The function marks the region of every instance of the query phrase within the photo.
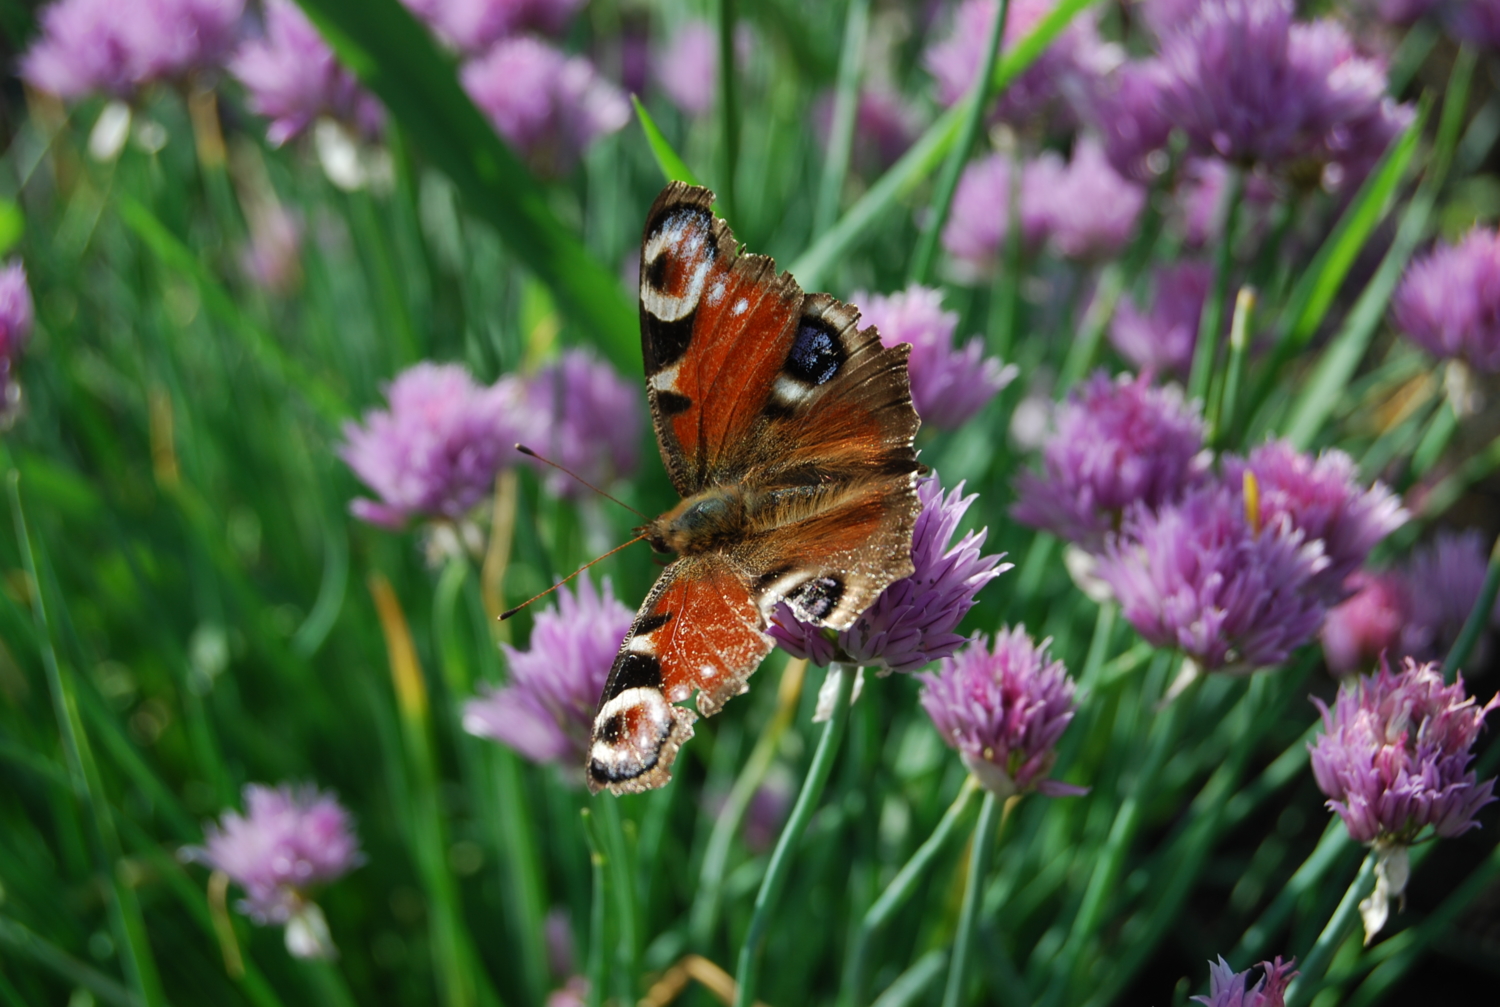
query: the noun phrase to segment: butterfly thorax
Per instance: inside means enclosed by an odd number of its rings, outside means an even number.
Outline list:
[[[675,507],[652,522],[643,529],[652,548],[658,552],[691,555],[719,549],[743,536],[746,524],[745,498],[738,486],[714,487],[684,499]]]

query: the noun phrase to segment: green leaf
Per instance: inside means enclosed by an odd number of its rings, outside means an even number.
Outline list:
[[[669,181],[680,181],[697,186],[703,185],[686,163],[671,146],[644,106],[635,95],[631,95],[631,101],[652,153],[665,178]]]
[[[453,62],[441,53],[428,31],[396,0],[297,0],[340,57],[385,104],[415,148],[452,180],[470,211],[496,228],[516,260],[525,265],[551,290],[563,312],[588,333],[617,367],[632,373],[641,367],[636,309],[627,300],[616,275],[589,254],[580,240],[560,222],[549,206],[548,193],[496,133],[459,84]]]

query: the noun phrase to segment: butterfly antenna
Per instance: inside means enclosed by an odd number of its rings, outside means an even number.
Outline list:
[[[643,519],[647,518],[644,514],[608,493],[600,489],[570,470],[536,452],[523,444],[517,443],[515,446],[516,450],[564,473],[596,493],[630,511]]]
[[[534,602],[546,596],[566,584],[592,566],[622,550],[646,538],[647,534],[643,533],[590,561],[547,589],[524,602],[500,614],[498,619],[503,622]]]

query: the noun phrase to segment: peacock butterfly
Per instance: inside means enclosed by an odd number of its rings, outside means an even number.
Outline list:
[[[912,573],[910,550],[918,503],[913,439],[920,423],[912,404],[907,366],[909,346],[883,347],[874,328],[857,329],[858,310],[823,293],[807,294],[768,257],[741,253],[728,226],[711,213],[712,191],[673,181],[659,195],[645,220],[638,298],[647,393],[664,466],[682,501],[639,530],[657,552],[677,553],[644,601],[612,665],[594,721],[586,780],[592,792],[635,793],[664,785],[679,747],[692,735],[696,714],[711,715],[737,693],[773,645],[765,631],[771,610],[784,599],[801,619],[835,629],[847,628],[890,583]],[[697,690],[697,714],[681,705]]]

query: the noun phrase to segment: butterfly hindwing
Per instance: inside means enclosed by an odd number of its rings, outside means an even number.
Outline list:
[[[678,747],[692,735],[693,712],[678,705],[698,691],[697,708],[704,715],[714,714],[726,700],[744,691],[746,679],[773,646],[762,630],[764,619],[741,572],[721,555],[712,553],[680,559],[668,566],[640,609],[611,670],[596,718],[587,781],[595,793],[606,786],[617,793],[636,792],[656,787],[667,781]]]

